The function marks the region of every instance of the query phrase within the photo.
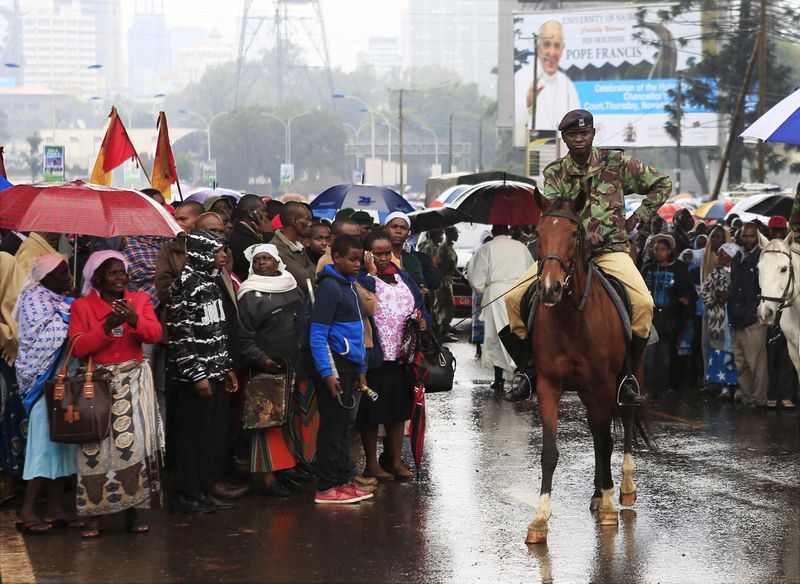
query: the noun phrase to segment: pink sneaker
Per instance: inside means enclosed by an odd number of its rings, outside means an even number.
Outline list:
[[[337,504],[352,504],[360,502],[362,498],[354,493],[343,489],[343,486],[337,486],[325,491],[317,491],[315,497],[315,503],[320,504],[328,504],[332,505]]]
[[[361,490],[355,483],[351,482],[346,484],[339,487],[340,491],[342,491],[349,495],[356,497],[360,500],[364,500],[372,498],[374,495],[373,493]]]

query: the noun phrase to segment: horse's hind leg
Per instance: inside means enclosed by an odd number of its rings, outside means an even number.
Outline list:
[[[534,544],[547,542],[548,522],[551,515],[551,499],[552,479],[557,463],[559,454],[556,444],[558,407],[561,392],[546,380],[540,378],[537,383],[537,400],[541,419],[543,435],[543,447],[541,461],[542,475],[540,497],[535,517],[528,527],[526,543]]]
[[[635,466],[633,457],[632,442],[635,419],[638,412],[637,407],[623,407],[622,412],[624,435],[624,451],[622,467],[622,481],[620,487],[620,495],[619,499],[620,505],[627,506],[631,506],[636,502],[637,496],[637,489],[633,478]]]

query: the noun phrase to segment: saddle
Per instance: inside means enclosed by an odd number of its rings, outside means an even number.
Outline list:
[[[626,342],[630,342],[632,335],[631,321],[632,315],[632,309],[629,296],[624,284],[617,279],[603,272],[595,263],[590,261],[589,268],[593,273],[592,277],[601,282],[616,308],[622,323]],[[521,304],[521,315],[526,316],[525,321],[529,332],[533,331],[535,315],[539,299],[537,280],[529,286],[524,295]]]

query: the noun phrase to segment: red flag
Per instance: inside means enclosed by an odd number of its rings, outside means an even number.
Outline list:
[[[173,155],[170,145],[167,120],[164,111],[159,113],[157,125],[159,131],[156,150],[151,178],[151,187],[160,191],[166,201],[171,201],[171,184],[177,181],[178,178]]]
[[[110,121],[104,138],[90,179],[91,183],[111,186],[112,170],[126,161],[137,157],[137,153],[122,122],[119,118],[115,107],[112,107],[109,117]]]
[[[7,178],[7,173],[4,164],[4,147],[0,145],[0,176]]]

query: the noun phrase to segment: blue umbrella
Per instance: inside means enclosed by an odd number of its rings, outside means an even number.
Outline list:
[[[786,143],[800,145],[800,89],[798,89],[766,112],[741,134],[740,137],[760,139],[764,141]]]
[[[0,191],[1,191],[11,186],[13,186],[4,176],[0,175]]]
[[[397,211],[408,213],[415,211],[412,205],[392,189],[383,186],[367,185],[341,184],[329,188],[316,197],[309,205],[316,216],[331,218],[339,209],[346,208],[377,212],[382,219],[390,213]]]

